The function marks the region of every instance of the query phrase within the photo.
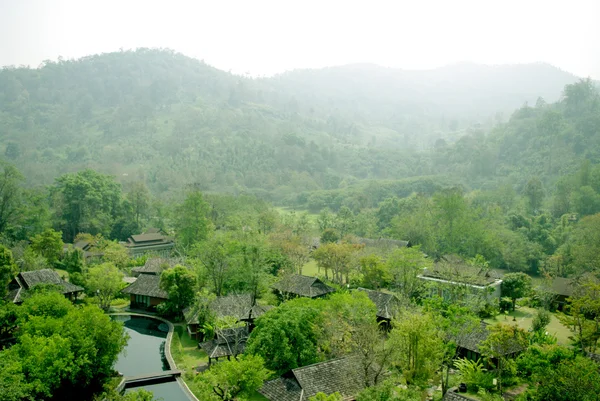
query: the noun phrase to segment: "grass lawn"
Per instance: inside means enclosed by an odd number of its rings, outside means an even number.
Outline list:
[[[490,319],[485,319],[486,323],[494,324],[499,322],[513,324],[513,317],[516,318],[516,322],[518,326],[526,330],[531,329],[533,317],[535,316],[536,310],[532,308],[522,306],[517,308],[515,312],[510,312],[508,316],[500,315]],[[555,314],[551,314],[551,319],[550,323],[547,327],[547,332],[556,336],[559,344],[568,345],[570,341],[568,337],[572,334],[568,328],[563,325],[558,319]]]
[[[198,348],[198,342],[190,337],[185,327],[181,325],[176,325],[174,331],[171,344],[171,352],[177,366],[181,371],[192,371],[199,365],[208,363],[208,358],[205,352]]]
[[[316,261],[312,259],[310,259],[310,261],[305,264],[302,269],[302,273],[303,275],[316,277],[318,274],[318,267]]]

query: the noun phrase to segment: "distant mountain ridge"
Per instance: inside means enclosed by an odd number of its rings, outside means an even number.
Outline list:
[[[431,107],[439,113],[457,118],[466,117],[485,118],[498,112],[509,112],[527,103],[534,104],[539,96],[549,102],[554,102],[559,99],[565,85],[576,82],[579,78],[572,74],[545,63],[491,66],[472,63],[459,63],[428,70],[407,70],[383,67],[372,64],[357,64],[310,70],[297,70],[283,74],[271,80],[279,79],[284,89],[308,95],[336,98],[334,91],[342,87],[347,88],[342,95],[353,98],[366,95],[371,99],[380,99],[382,103],[400,104],[407,102]]]
[[[426,71],[407,71],[362,64],[287,72],[273,77],[254,79],[225,72],[173,51],[141,49],[90,56],[77,60],[47,63],[39,69],[11,68],[0,70],[0,153],[23,170],[30,184],[48,184],[60,173],[88,167],[119,176],[123,182],[143,180],[157,193],[165,193],[193,182],[205,190],[226,191],[248,190],[280,200],[293,193],[335,188],[364,179],[390,180],[438,174],[443,168],[432,163],[430,150],[442,143],[452,144],[467,135],[476,135],[474,141],[509,116],[526,102],[533,106],[541,96],[548,104],[560,97],[564,87],[577,81],[577,77],[546,64],[507,66],[454,65]]]

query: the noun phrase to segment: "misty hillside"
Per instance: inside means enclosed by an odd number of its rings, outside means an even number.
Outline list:
[[[48,184],[60,173],[89,167],[119,176],[123,182],[143,180],[156,192],[164,194],[191,182],[205,190],[248,191],[279,201],[289,201],[302,193],[321,190],[334,191],[362,180],[394,180],[433,176],[475,187],[510,177],[521,180],[530,173],[550,177],[579,164],[582,157],[594,158],[593,146],[598,140],[595,109],[585,114],[569,114],[563,104],[547,105],[560,98],[565,85],[575,83],[576,77],[545,64],[493,67],[459,64],[428,71],[401,71],[366,64],[289,72],[272,78],[253,79],[232,75],[171,51],[140,50],[91,56],[80,60],[49,63],[39,69],[5,69],[0,72],[0,141],[3,154],[26,174],[30,184]],[[545,150],[557,155],[549,168]],[[529,105],[514,114],[527,101]]]
[[[548,102],[554,102],[558,100],[565,85],[576,82],[577,77],[548,64],[537,64],[490,66],[471,63],[459,63],[431,70],[415,71],[386,68],[369,64],[359,64],[313,70],[296,70],[268,80],[284,91],[304,100],[308,106],[316,102],[322,107],[329,108],[340,107],[364,114],[367,110],[383,119],[399,115],[426,115],[450,119],[477,119],[482,122],[499,113],[510,113],[525,103],[534,104],[540,96]]]

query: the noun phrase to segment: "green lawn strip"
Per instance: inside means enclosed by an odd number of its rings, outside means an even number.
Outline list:
[[[184,325],[175,325],[171,343],[171,353],[178,369],[182,371],[182,377],[185,382],[194,395],[200,399],[200,395],[197,391],[194,381],[196,374],[195,370],[197,366],[208,363],[208,358],[205,352],[198,348],[198,342],[189,336],[189,335]]]
[[[512,324],[516,323],[520,327],[526,330],[531,329],[533,317],[535,316],[536,310],[533,308],[522,306],[515,311],[511,311],[508,315],[499,315],[494,318],[485,319],[486,322],[492,324],[499,323]],[[568,345],[570,342],[569,338],[572,334],[568,328],[563,325],[554,313],[552,313],[550,323],[547,328],[548,333],[556,336],[559,344]],[[513,320],[514,317],[516,321]]]
[[[302,273],[303,275],[308,276],[316,277],[319,273],[317,263],[315,260],[311,259],[304,266],[303,264]]]

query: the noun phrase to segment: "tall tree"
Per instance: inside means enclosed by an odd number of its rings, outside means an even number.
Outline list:
[[[37,253],[45,258],[50,265],[56,265],[63,252],[63,248],[62,233],[50,229],[48,229],[41,233],[35,236],[31,240],[31,248]]]
[[[6,294],[8,284],[18,273],[18,268],[13,258],[12,252],[5,246],[0,244],[0,299],[3,299]]]
[[[97,298],[100,308],[106,311],[110,308],[111,301],[124,286],[123,278],[123,274],[113,263],[104,263],[96,266],[90,267],[85,276],[85,282],[87,290],[92,294],[94,294]]]
[[[282,304],[277,308],[268,312],[256,320],[256,327],[252,332],[246,350],[248,354],[260,355],[265,361],[265,366],[279,374],[285,373],[292,369],[318,362],[318,351],[317,347],[318,337],[314,324],[320,316],[321,311],[320,302],[307,299],[295,299]]]
[[[121,187],[112,176],[104,175],[89,169],[75,173],[69,173],[57,178],[53,191],[55,198],[55,205],[61,224],[66,241],[71,242],[79,232],[84,232],[94,234],[101,233],[106,235],[110,233],[112,224],[116,216],[121,199]]]
[[[161,288],[167,292],[169,296],[168,301],[165,303],[169,305],[171,310],[176,316],[183,316],[183,310],[193,303],[197,288],[197,277],[192,271],[185,267],[177,264],[174,268],[165,270],[161,273],[160,282]]]
[[[479,347],[481,354],[488,358],[498,360],[497,368],[498,374],[498,389],[502,395],[502,380],[507,364],[507,359],[510,355],[525,349],[528,344],[528,335],[526,331],[521,328],[504,324],[498,324],[487,328],[490,332],[488,337],[480,343]]]
[[[236,255],[234,250],[236,243],[228,236],[215,234],[206,241],[195,245],[190,252],[191,256],[197,259],[201,262],[205,274],[215,294],[218,296],[224,295],[225,285],[234,273]]]
[[[443,333],[431,314],[414,311],[407,311],[397,318],[389,338],[395,351],[395,361],[409,384],[419,383],[426,383],[440,366],[444,356],[444,342]]]
[[[526,184],[523,191],[528,203],[528,208],[531,213],[536,214],[540,211],[544,197],[544,192],[541,180],[537,177],[532,177]]]
[[[406,247],[395,250],[389,257],[386,263],[391,279],[391,285],[394,290],[399,292],[407,299],[412,299],[418,295],[423,287],[423,281],[417,277],[422,272],[423,268],[430,267],[432,263],[430,259],[426,257],[422,251],[420,246],[415,246],[410,248]]]
[[[175,213],[175,222],[176,234],[180,244],[186,248],[197,242],[201,241],[207,238],[212,229],[212,224],[208,218],[209,209],[209,205],[205,200],[202,193],[198,190],[193,190],[188,193],[183,203],[176,208]]]
[[[131,206],[137,227],[141,227],[141,222],[143,218],[147,217],[148,212],[150,207],[150,196],[147,186],[142,182],[138,182],[133,184],[130,190],[127,194],[127,199]]]
[[[20,185],[21,181],[24,179],[21,173],[12,165],[0,160],[0,233],[4,233],[8,226],[14,222],[18,218],[22,191]]]
[[[515,309],[517,299],[528,296],[532,289],[532,279],[528,274],[520,272],[514,273],[508,273],[503,276],[502,287],[502,295],[508,297],[512,300],[512,306],[513,312]]]
[[[263,359],[259,356],[253,355],[244,355],[239,358],[217,364],[210,369],[196,376],[194,381],[198,386],[202,395],[202,399],[208,401],[232,401],[244,399],[248,399],[262,386],[264,382],[269,376],[271,372],[265,368]]]
[[[320,267],[325,269],[325,275],[328,279],[328,271],[332,270],[332,280],[340,284],[344,283],[344,278],[347,283],[349,279],[351,256],[357,250],[356,247],[351,244],[343,243],[329,243],[320,246],[317,250],[314,251],[312,256],[317,262]]]

